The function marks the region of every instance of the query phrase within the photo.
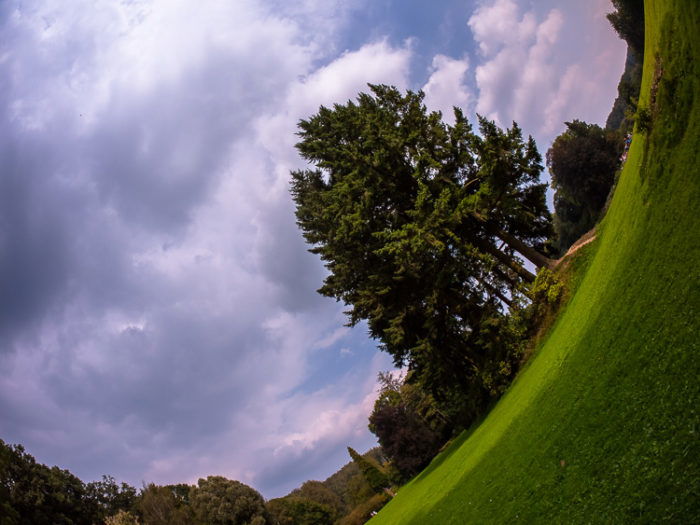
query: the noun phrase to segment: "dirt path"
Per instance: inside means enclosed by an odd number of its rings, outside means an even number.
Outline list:
[[[577,251],[584,246],[588,244],[596,239],[596,232],[595,227],[586,233],[577,240],[568,250],[565,255],[555,261],[555,267],[558,267],[565,259],[573,254]]]

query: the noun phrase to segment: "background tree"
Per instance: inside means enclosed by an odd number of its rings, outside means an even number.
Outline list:
[[[107,517],[104,521],[104,525],[139,525],[139,521],[137,517],[129,511],[120,510],[115,514]]]
[[[379,443],[390,462],[391,466],[399,472],[398,482],[405,482],[427,465],[437,452],[445,439],[440,430],[444,430],[446,426],[442,417],[435,417],[438,421],[431,427],[428,419],[421,416],[419,412],[423,407],[423,412],[434,411],[439,413],[432,403],[425,402],[430,396],[422,392],[414,385],[405,383],[399,378],[395,378],[388,374],[380,374],[379,379],[382,387],[369,418],[369,430],[377,436]]]
[[[311,480],[305,482],[298,488],[293,490],[288,496],[303,499],[315,502],[330,508],[334,519],[341,514],[343,509],[343,504],[339,495],[328,488],[324,482]]]
[[[363,501],[354,508],[352,510],[348,515],[344,516],[336,522],[336,525],[361,525],[367,523],[375,513],[379,511],[391,498],[388,494],[384,493],[380,494],[374,494],[369,498]]]
[[[444,125],[438,112],[429,113],[423,104],[423,94],[408,92],[404,95],[388,86],[370,86],[372,94],[360,94],[355,102],[319,109],[318,114],[299,123],[301,141],[296,147],[316,168],[293,172],[291,192],[296,204],[297,221],[313,251],[321,256],[330,272],[319,292],[347,303],[350,325],[367,319],[371,336],[379,340],[382,348],[393,356],[397,365],[408,364],[423,384],[438,396],[448,395],[451,389],[471,392],[488,357],[476,344],[479,325],[518,293],[522,281],[533,281],[535,276],[521,265],[520,254],[542,267],[552,262],[535,249],[546,241],[552,229],[545,201],[545,184],[540,184],[541,158],[532,139],[524,140],[517,124],[504,131],[482,118],[477,136],[462,113],[455,108],[455,125]]]
[[[160,486],[153,484],[149,484],[142,490],[138,500],[137,507],[143,519],[144,525],[188,525],[192,520],[191,512],[189,507],[182,497],[178,497],[172,487],[168,486]]]
[[[379,493],[383,492],[390,487],[390,482],[385,473],[381,469],[378,464],[374,464],[371,460],[359,454],[352,448],[348,446],[348,452],[353,460],[358,466],[361,473],[373,491]]]
[[[85,485],[86,497],[95,508],[95,513],[99,521],[103,520],[108,516],[113,516],[119,513],[120,510],[127,512],[133,509],[135,505],[137,497],[137,493],[135,488],[125,483],[118,484],[115,479],[111,476],[104,475],[101,481],[96,481],[90,482]]]
[[[203,525],[265,525],[271,523],[264,500],[260,494],[250,487],[238,481],[230,480],[220,476],[210,476],[205,479],[199,479],[197,487],[192,487],[190,491],[190,502],[194,515],[194,522]]]
[[[304,498],[289,496],[287,497],[274,499],[268,502],[267,507],[269,512],[276,524],[281,525],[331,525],[334,521],[334,512],[329,506]]]
[[[369,419],[370,430],[376,435],[380,444],[387,454],[391,461],[391,465],[398,470],[401,475],[401,480],[405,481],[417,473],[428,464],[437,452],[442,442],[439,435],[432,431],[409,406],[402,402],[392,403],[383,400],[376,405]]]
[[[634,123],[633,116],[636,111],[641,84],[644,47],[644,15],[643,0],[613,0],[614,11],[606,16],[620,37],[628,44],[625,68],[618,84],[618,95],[607,119],[605,127],[610,130],[631,131]]]
[[[644,0],[612,0],[615,11],[606,16],[617,33],[634,51],[640,58],[643,54],[644,50]]]
[[[340,498],[342,505],[340,514],[345,515],[351,512],[354,507],[373,496],[374,492],[367,483],[357,465],[354,461],[350,461],[322,483],[330,490]],[[380,447],[376,447],[364,453],[364,456],[369,457],[379,464],[385,459]]]
[[[63,524],[90,525],[99,518],[94,513],[95,508],[86,497],[85,487],[82,481],[68,471],[55,467],[50,468],[38,462],[19,445],[7,445],[0,439],[0,492],[5,499],[0,507],[4,524],[59,525]]]
[[[547,154],[547,165],[552,177],[552,186],[555,191],[554,200],[555,211],[554,226],[557,235],[556,246],[561,253],[584,233],[593,227],[598,219],[614,181],[615,173],[619,166],[619,156],[622,150],[622,141],[619,133],[604,130],[597,125],[575,120],[566,123],[567,129],[555,139]]]

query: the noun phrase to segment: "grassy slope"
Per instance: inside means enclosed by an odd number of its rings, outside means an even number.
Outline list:
[[[598,523],[661,522],[688,523],[700,521],[700,459],[698,403],[700,399],[698,345],[700,191],[700,10],[693,0],[657,0],[647,4],[647,47],[641,105],[649,107],[656,52],[664,69],[657,95],[658,114],[648,138],[638,133],[598,240],[582,250],[587,267],[575,294],[545,344],[487,419],[470,435],[461,438],[406,487],[371,521],[372,525],[467,523]]]

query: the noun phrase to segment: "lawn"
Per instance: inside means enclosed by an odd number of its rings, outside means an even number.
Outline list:
[[[488,417],[469,435],[465,434],[401,491],[370,523],[374,525],[472,523],[700,523],[700,447],[698,330],[700,234],[700,10],[695,0],[657,0],[646,4],[646,50],[640,106],[648,108],[653,116],[650,132],[637,131],[608,214],[600,226],[597,240],[579,251],[579,286],[540,349]]]

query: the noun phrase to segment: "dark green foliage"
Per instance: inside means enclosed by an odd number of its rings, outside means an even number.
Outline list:
[[[292,173],[292,189],[298,223],[313,251],[321,256],[330,272],[319,292],[349,304],[349,324],[367,320],[371,336],[381,341],[382,348],[393,356],[397,365],[408,364],[421,384],[440,397],[454,390],[471,393],[478,385],[479,374],[490,358],[477,345],[478,328],[518,292],[521,279],[535,279],[521,266],[515,250],[543,266],[549,261],[531,248],[543,245],[552,231],[545,203],[545,185],[538,183],[542,165],[533,139],[524,140],[516,124],[506,131],[480,118],[480,135],[475,134],[460,110],[455,110],[455,126],[443,124],[440,113],[427,113],[421,93],[401,93],[388,86],[370,86],[373,93],[359,95],[357,101],[318,110],[318,114],[300,123],[299,152],[317,168]]]
[[[337,523],[337,525],[362,525],[368,521],[374,515],[390,500],[390,496],[384,493],[380,494],[375,494],[357,506],[346,516],[340,519]]]
[[[613,27],[620,37],[627,42],[630,47],[641,57],[644,51],[644,0],[612,0],[615,11],[607,15],[607,17]]]
[[[611,111],[606,120],[605,129],[608,130],[626,132],[632,130],[633,122],[631,116],[636,112],[641,84],[643,58],[628,47],[627,56],[623,73],[618,84],[617,91],[618,94]]]
[[[331,513],[332,523],[345,523],[346,518],[351,520],[347,523],[363,523],[368,519],[369,513],[385,503],[389,496],[383,492],[379,495],[371,488],[355,461],[350,461],[325,481],[308,481],[283,498],[279,498],[268,502],[268,508],[272,516],[273,520],[277,519],[282,523],[288,522],[290,515],[301,509],[307,508],[312,516],[315,515],[314,506],[293,506],[288,502],[302,500],[308,503],[315,503]],[[371,464],[386,470],[385,459],[384,455],[378,446],[362,454]],[[358,521],[363,516],[363,521]]]
[[[637,110],[637,104],[641,85],[644,48],[644,13],[643,0],[612,0],[615,11],[606,16],[620,37],[627,42],[628,46],[625,68],[618,85],[618,94],[606,122],[605,128],[609,130],[618,130],[624,132],[631,131],[633,122],[632,117]]]
[[[323,482],[323,485],[339,497],[342,505],[340,515],[348,514],[352,509],[363,501],[371,497],[374,493],[362,475],[357,465],[354,461],[350,461]],[[382,460],[382,454],[378,446],[365,453],[364,455],[372,458],[379,464]]]
[[[188,525],[192,520],[191,512],[186,500],[182,497],[182,485],[172,486],[160,486],[153,484],[148,484],[141,492],[137,506],[143,520],[144,525]],[[191,488],[184,485],[189,493]]]
[[[125,483],[118,484],[111,476],[103,476],[102,480],[86,484],[68,471],[55,467],[50,468],[38,462],[19,445],[7,445],[0,439],[0,521],[1,525],[84,524],[102,523],[107,517],[132,509],[136,498],[136,490]]]
[[[140,523],[138,517],[134,514],[130,512],[122,510],[120,510],[115,514],[107,517],[104,521],[104,525],[139,525]]]
[[[168,488],[174,496],[179,506],[180,505],[189,505],[189,498],[191,490],[191,486],[183,483],[176,484],[166,485],[166,488]]]
[[[45,525],[81,524],[90,525],[96,518],[96,507],[87,497],[84,484],[76,477],[66,470],[55,467],[50,468],[36,462],[32,456],[25,452],[21,445],[7,445],[0,439],[0,494],[2,498],[0,509],[0,515],[3,525]]]
[[[618,133],[604,130],[597,125],[576,120],[566,123],[567,129],[555,139],[547,154],[547,164],[552,177],[552,186],[555,191],[554,200],[555,214],[554,227],[557,234],[556,247],[561,254],[582,235],[593,227],[598,219],[614,181],[615,173],[619,165],[619,157],[622,150],[622,140]]]
[[[299,497],[290,496],[283,498],[273,499],[266,504],[273,521],[277,525],[331,525],[334,520],[334,512],[329,506],[307,499]]]
[[[397,482],[402,483],[409,479],[429,463],[445,440],[444,435],[446,424],[434,399],[428,394],[424,394],[418,387],[393,378],[389,373],[378,376],[383,387],[369,418],[369,430],[377,436],[382,449],[398,474]],[[429,414],[431,411],[433,416],[431,421]]]
[[[379,465],[373,464],[372,460],[358,454],[355,450],[348,446],[348,452],[352,459],[358,466],[360,471],[372,490],[378,493],[383,491],[391,485],[385,473],[381,471]]]
[[[401,480],[405,481],[425,467],[437,452],[441,443],[440,437],[422,422],[417,414],[404,404],[395,404],[386,403],[376,406],[370,417],[370,428],[375,435],[391,460],[392,466],[398,470],[401,475]]]
[[[96,481],[85,484],[86,498],[93,503],[96,508],[96,515],[99,521],[106,519],[106,517],[116,515],[120,510],[127,511],[131,510],[134,506],[137,498],[137,493],[135,488],[125,483],[118,484],[112,476],[103,476],[101,481]]]
[[[239,481],[229,480],[221,476],[209,476],[205,479],[199,479],[197,486],[190,489],[190,503],[194,516],[194,523],[201,525],[265,525],[271,523],[263,498],[257,491]]]
[[[649,108],[643,107],[639,107],[635,114],[635,118],[636,130],[640,132],[645,134],[651,131],[652,123],[652,116],[651,112]]]
[[[326,506],[331,510],[333,518],[339,516],[343,513],[343,504],[340,497],[322,482],[313,480],[304,482],[301,487],[292,491],[289,495],[291,497],[307,500]]]

